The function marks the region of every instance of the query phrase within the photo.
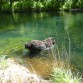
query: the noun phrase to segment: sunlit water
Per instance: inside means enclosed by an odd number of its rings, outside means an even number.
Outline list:
[[[71,61],[70,62],[72,66],[76,69],[78,69],[83,75],[83,13],[73,13],[75,14],[67,13],[37,13],[19,14],[15,13],[17,14],[0,14],[0,54],[3,55],[7,55],[12,57],[17,56],[17,57],[22,56],[25,49],[24,46],[25,42],[28,42],[34,39],[42,40],[47,38],[50,37],[54,37],[56,41],[57,45],[58,46],[56,46],[59,51],[60,57],[61,59],[62,57],[63,61],[67,59],[66,58],[70,56],[71,57]],[[21,61],[21,65],[23,61],[30,66],[32,70],[34,67],[35,72],[43,76],[48,76],[51,72],[52,66],[53,68],[53,63],[54,55],[57,55],[53,53],[51,54],[43,53],[45,54],[38,55],[38,56],[31,59],[29,58],[24,59]],[[17,59],[18,61],[20,60],[18,59]],[[31,66],[32,64],[33,68]],[[58,57],[59,59],[59,56]]]

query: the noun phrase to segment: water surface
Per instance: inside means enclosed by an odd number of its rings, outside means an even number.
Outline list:
[[[42,40],[47,38],[50,37],[54,37],[56,40],[58,49],[60,50],[61,58],[63,58],[64,57],[64,61],[70,54],[71,58],[71,66],[72,64],[74,68],[77,69],[83,74],[83,13],[50,13],[46,13],[42,12],[44,13],[29,13],[23,14],[18,13],[12,14],[0,14],[0,54],[3,55],[9,55],[13,57],[15,56],[19,56],[23,55],[24,45],[25,42],[28,42],[34,39]],[[43,76],[48,75],[48,71],[49,73],[52,66],[52,56],[50,55],[47,56],[46,54],[42,55],[44,56],[39,56],[42,58],[36,57],[38,58],[30,59],[26,58],[26,62],[28,63],[29,61],[30,63],[34,68],[35,70],[40,71],[37,73],[42,74],[43,72]],[[45,58],[44,55],[45,55],[46,55]],[[67,56],[65,57],[63,56]],[[67,51],[67,54],[66,53]]]

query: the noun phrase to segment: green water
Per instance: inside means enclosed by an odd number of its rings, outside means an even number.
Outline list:
[[[24,13],[18,14],[19,13],[13,14],[0,14],[0,55],[3,55],[18,56],[22,55],[22,51],[24,48],[24,43],[30,41],[34,39],[37,39],[42,40],[49,37],[55,37],[58,47],[59,50],[63,50],[63,46],[69,54],[69,50],[70,51],[71,59],[71,64],[77,68],[83,75],[83,13],[46,13],[42,12],[44,13],[32,13],[22,14]],[[64,52],[62,56],[61,54],[61,57],[64,57]],[[46,61],[49,61],[49,59],[47,58],[48,60]]]

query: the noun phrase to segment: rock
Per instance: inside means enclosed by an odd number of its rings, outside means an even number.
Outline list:
[[[35,74],[33,74],[26,68],[22,66],[15,62],[13,61],[15,60],[7,59],[6,63],[7,61],[7,68],[6,68],[2,70],[0,70],[0,83],[49,83],[49,81],[47,80],[45,80],[39,77]]]
[[[25,48],[29,50],[31,54],[35,54],[39,53],[43,50],[47,50],[52,48],[53,47],[55,43],[55,39],[52,37],[49,38],[42,41],[38,40],[33,40],[30,42],[25,44]]]

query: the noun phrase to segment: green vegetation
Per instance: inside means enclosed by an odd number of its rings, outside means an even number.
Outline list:
[[[2,70],[6,68],[7,66],[7,60],[6,60],[1,57],[0,60],[1,58],[0,63],[0,70]]]
[[[78,72],[75,76],[71,71],[72,70],[68,70],[60,68],[54,68],[52,78],[52,83],[81,83],[81,78],[82,80],[81,76],[79,76]]]
[[[66,10],[82,10],[83,8],[83,0],[0,0],[0,12],[13,12],[11,11],[16,12],[23,12],[34,11],[38,11],[36,12],[41,11],[51,11]]]
[[[2,3],[4,4],[0,4],[0,11],[9,12],[11,11],[10,4],[8,3]]]

